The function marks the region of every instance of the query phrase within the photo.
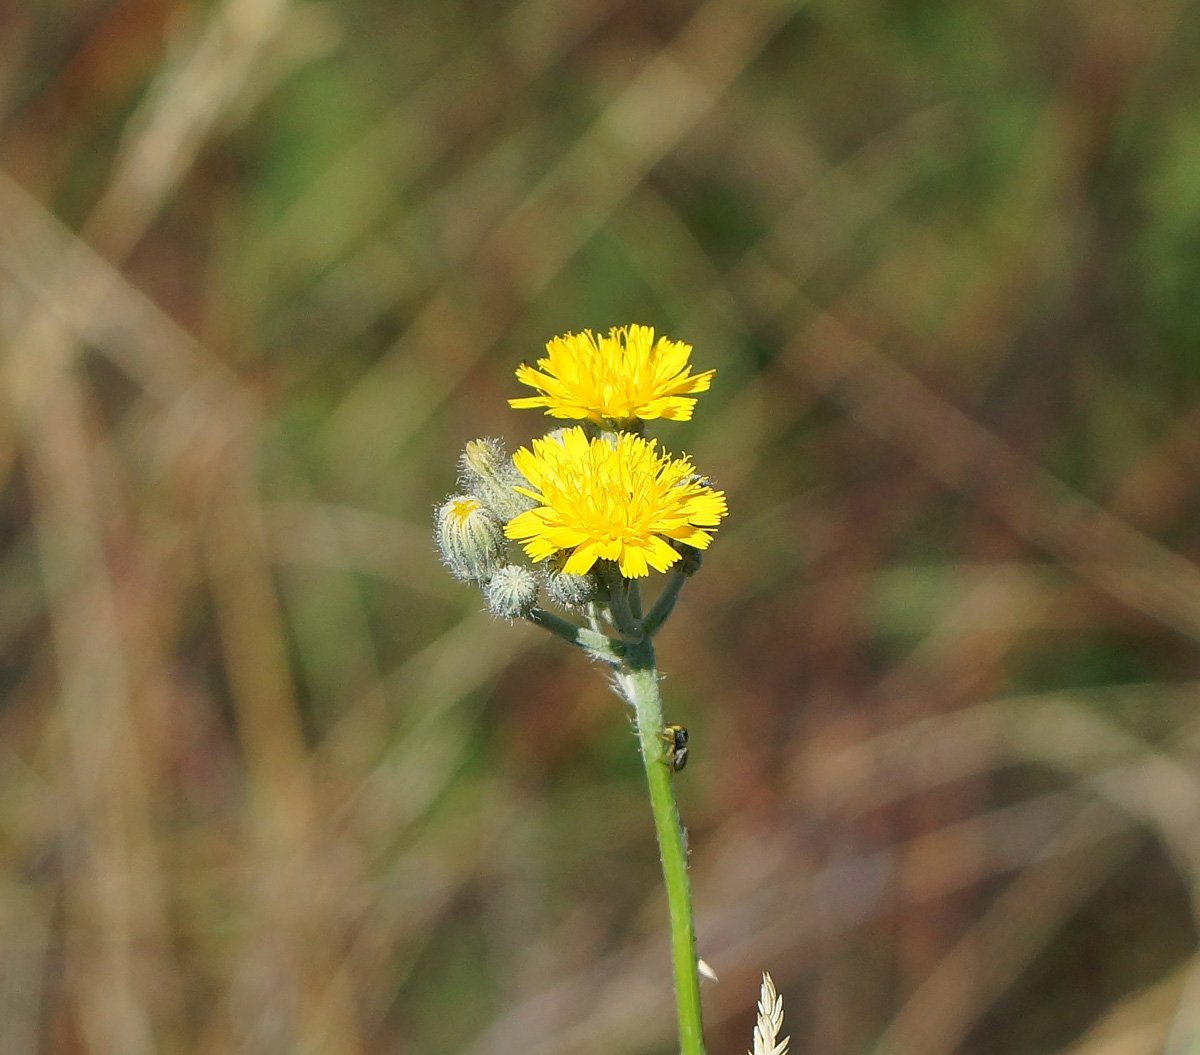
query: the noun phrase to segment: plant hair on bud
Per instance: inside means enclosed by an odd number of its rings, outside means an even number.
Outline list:
[[[489,610],[494,614],[510,620],[528,617],[536,607],[538,596],[538,581],[534,573],[528,568],[518,565],[508,565],[497,570],[484,587],[484,597]]]
[[[591,603],[601,599],[604,594],[603,586],[594,571],[581,575],[564,572],[565,558],[560,554],[556,554],[548,563],[544,573],[544,579],[547,596],[556,604],[569,610],[579,610]]]
[[[467,492],[478,500],[502,525],[536,505],[535,500],[517,491],[515,487],[528,487],[528,482],[515,467],[511,458],[500,441],[492,437],[468,442],[459,458],[459,484]]]
[[[435,516],[435,539],[443,562],[454,577],[462,581],[485,583],[502,567],[501,557],[504,543],[501,525],[476,497],[469,495],[449,496],[438,509]]]

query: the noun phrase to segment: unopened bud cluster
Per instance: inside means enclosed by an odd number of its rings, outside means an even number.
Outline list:
[[[476,439],[467,444],[459,459],[459,484],[464,493],[448,496],[435,513],[435,539],[443,563],[455,578],[480,585],[489,611],[508,619],[527,618],[537,607],[541,590],[558,607],[579,610],[600,597],[603,590],[596,575],[575,575],[562,572],[563,559],[551,560],[539,576],[525,563],[512,560],[514,547],[504,538],[504,526],[513,518],[537,505],[534,500],[516,489],[529,486],[498,439]]]

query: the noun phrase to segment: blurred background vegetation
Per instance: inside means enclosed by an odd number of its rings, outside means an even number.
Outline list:
[[[528,627],[499,623],[437,564],[428,529],[466,439],[501,435],[511,447],[545,430],[545,418],[507,409],[515,366],[557,333],[641,322],[695,345],[695,368],[719,370],[692,423],[654,430],[727,490],[731,514],[659,642],[668,718],[691,727],[692,762],[676,783],[689,836],[700,952],[722,978],[703,987],[711,1052],[747,1049],[760,969],[775,974],[796,1052],[897,1055],[1190,1052],[1200,1023],[1200,721],[1200,92],[1197,6],[1169,0],[968,4],[931,0],[519,0],[500,4],[379,0],[46,0],[0,7],[0,1053],[666,1053],[675,1045],[663,905],[649,815],[627,717],[594,666]]]

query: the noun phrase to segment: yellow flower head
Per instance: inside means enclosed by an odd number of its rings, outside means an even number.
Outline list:
[[[554,338],[546,345],[547,357],[537,360],[538,370],[523,364],[516,372],[517,379],[542,394],[508,401],[517,409],[544,407],[551,417],[607,422],[628,423],[636,419],[689,420],[696,400],[688,396],[708,390],[715,369],[692,376],[689,362],[692,346],[662,337],[655,341],[653,327],[632,325],[611,330],[608,336],[596,337],[590,330]]]
[[[704,550],[727,507],[724,494],[699,479],[687,458],[676,459],[656,451],[656,444],[629,433],[619,434],[613,442],[600,438],[589,441],[582,427],[575,427],[533,442],[531,450],[520,448],[513,461],[531,487],[515,489],[537,500],[540,505],[513,518],[504,529],[508,538],[520,540],[531,560],[540,561],[559,551],[572,551],[562,570],[569,574],[587,574],[598,558],[617,562],[625,578],[646,576],[650,567],[663,572],[681,557],[666,538]]]

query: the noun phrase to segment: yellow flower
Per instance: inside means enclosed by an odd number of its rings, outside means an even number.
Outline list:
[[[692,346],[662,337],[655,341],[653,327],[632,325],[611,330],[608,336],[596,337],[590,330],[554,338],[546,346],[548,357],[537,361],[540,371],[524,364],[515,372],[519,381],[539,391],[541,395],[509,400],[511,406],[518,409],[544,407],[551,417],[607,422],[626,423],[639,419],[689,420],[696,400],[688,396],[709,389],[715,369],[692,376],[689,362]]]
[[[707,486],[687,460],[656,452],[656,444],[629,433],[619,434],[612,444],[603,438],[590,440],[578,426],[532,442],[532,451],[521,447],[514,456],[515,465],[531,486],[517,490],[537,500],[540,505],[513,518],[504,529],[508,538],[520,540],[531,560],[540,561],[559,551],[572,551],[562,570],[566,574],[586,574],[598,558],[618,562],[622,576],[633,578],[647,575],[649,567],[663,572],[681,557],[666,540],[670,539],[703,550],[727,508],[724,494]]]

